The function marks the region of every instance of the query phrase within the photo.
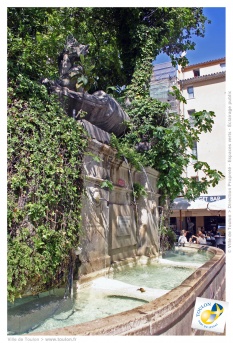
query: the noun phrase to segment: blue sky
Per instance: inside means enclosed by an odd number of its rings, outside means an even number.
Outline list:
[[[193,36],[195,37],[193,39],[196,44],[194,51],[187,51],[186,57],[188,58],[189,64],[193,64],[211,60],[221,58],[226,56],[226,31],[225,27],[226,19],[226,11],[225,7],[204,7],[204,14],[210,21],[211,19],[211,24],[206,24],[205,38]],[[155,63],[161,63],[165,62],[170,61],[169,57],[161,53],[156,59]]]

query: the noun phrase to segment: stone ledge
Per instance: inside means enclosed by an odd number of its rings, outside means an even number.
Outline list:
[[[213,284],[213,293],[224,294],[225,290],[225,283],[223,279],[225,275],[225,253],[219,249],[211,248],[210,251],[214,253],[214,257],[200,268],[180,285],[176,288],[157,299],[145,305],[140,306],[131,310],[127,311],[101,319],[64,328],[37,333],[36,335],[43,335],[50,336],[63,335],[67,336],[112,335],[168,335],[172,334],[179,335],[191,335],[195,334],[191,328],[192,315],[195,303],[196,297],[207,296],[209,289],[209,285]]]

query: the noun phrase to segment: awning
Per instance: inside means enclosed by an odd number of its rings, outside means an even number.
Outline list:
[[[205,201],[197,199],[194,201],[188,201],[187,199],[180,197],[182,198],[176,198],[173,202],[171,206],[171,210],[189,210],[208,209],[207,205],[209,204]]]
[[[209,202],[207,208],[207,209],[211,210],[215,210],[219,211],[226,210],[227,205],[226,200],[227,199],[223,199],[221,200],[216,201],[212,202]]]

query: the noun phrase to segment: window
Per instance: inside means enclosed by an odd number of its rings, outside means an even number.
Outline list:
[[[191,179],[197,182],[199,181],[199,177],[197,176],[192,176]]]
[[[220,67],[224,72],[226,68],[226,64],[224,63],[220,63]]]
[[[194,77],[199,77],[200,75],[200,70],[198,69],[194,69],[193,71]]]
[[[194,98],[194,91],[193,86],[189,87],[187,89],[188,96],[188,99],[190,99]]]
[[[192,110],[188,110],[189,120],[191,127],[194,127],[194,122],[193,113],[195,113],[195,109],[190,109]]]
[[[197,158],[197,142],[194,142],[192,149],[192,155],[196,156],[195,157],[194,159],[193,157],[193,161],[195,161]]]

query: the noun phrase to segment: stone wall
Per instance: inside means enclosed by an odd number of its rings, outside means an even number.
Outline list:
[[[88,153],[85,155],[83,172],[85,176],[85,184],[86,194],[83,198],[82,221],[82,233],[80,241],[82,251],[79,257],[81,265],[79,268],[79,278],[84,275],[109,268],[112,262],[140,255],[158,255],[159,249],[158,224],[158,197],[156,183],[157,183],[158,173],[150,167],[141,172],[132,169],[126,160],[117,158],[116,153],[110,146],[101,143],[96,140],[92,140],[89,144]],[[147,193],[146,197],[133,198],[133,183],[139,183],[144,186]],[[106,187],[102,188],[102,183],[107,180],[113,184],[113,189]]]

